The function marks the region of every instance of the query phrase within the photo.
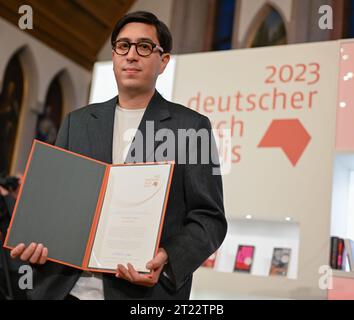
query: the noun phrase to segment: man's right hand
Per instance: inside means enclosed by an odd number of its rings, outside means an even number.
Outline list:
[[[10,254],[12,258],[20,258],[22,261],[31,263],[32,264],[38,264],[42,265],[46,263],[48,255],[48,249],[41,244],[32,243],[27,247],[23,243],[18,245],[13,249],[11,250]]]

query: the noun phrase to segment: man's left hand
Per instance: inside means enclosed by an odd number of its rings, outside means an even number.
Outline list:
[[[146,268],[151,270],[151,274],[142,274],[138,273],[130,263],[128,263],[127,268],[120,264],[118,265],[116,277],[126,280],[134,284],[148,287],[152,287],[156,285],[159,279],[160,274],[164,266],[168,260],[168,256],[166,251],[162,248],[160,248],[156,256],[152,260],[147,263]]]

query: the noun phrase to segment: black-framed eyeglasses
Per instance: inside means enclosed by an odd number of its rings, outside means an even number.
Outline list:
[[[146,57],[150,55],[156,50],[160,51],[160,54],[164,52],[163,48],[156,44],[152,42],[144,40],[145,41],[140,41],[135,43],[124,40],[118,40],[113,43],[112,48],[118,55],[126,55],[129,51],[132,45],[134,45],[137,53],[142,57]]]

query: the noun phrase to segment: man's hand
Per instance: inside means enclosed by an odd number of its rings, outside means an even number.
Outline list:
[[[18,196],[21,184],[22,184],[23,180],[23,175],[19,173],[15,176],[15,177],[19,179],[18,181],[18,185],[16,190],[8,190],[0,186],[0,195],[5,197],[6,196],[10,195],[11,196],[16,200]]]
[[[0,195],[5,197],[6,196],[9,194],[9,191],[4,188],[0,186]]]
[[[138,273],[129,262],[127,268],[120,264],[118,265],[116,277],[124,279],[134,284],[148,287],[152,287],[156,285],[159,279],[160,274],[164,266],[168,260],[168,256],[166,251],[162,248],[160,248],[156,256],[152,260],[147,263],[146,268],[152,271],[152,273],[147,275]]]
[[[15,199],[17,199],[21,185],[23,182],[23,175],[21,173],[17,173],[19,174],[16,174],[16,176],[19,180],[18,182],[18,186],[16,190],[11,190],[10,195],[11,193],[11,196]]]
[[[12,258],[17,258],[19,257],[22,261],[26,262],[30,262],[32,264],[38,264],[42,265],[46,263],[48,255],[48,249],[41,244],[32,243],[26,248],[25,244],[21,244],[17,245],[14,249],[11,250],[10,254]]]

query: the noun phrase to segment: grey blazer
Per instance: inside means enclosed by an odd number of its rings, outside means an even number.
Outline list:
[[[160,246],[167,251],[169,259],[156,285],[151,288],[135,285],[111,275],[103,274],[104,294],[106,299],[189,299],[193,272],[214,252],[219,248],[226,234],[227,224],[224,213],[222,183],[221,176],[212,174],[212,169],[219,167],[210,163],[200,164],[200,144],[188,141],[183,151],[177,142],[173,144],[165,141],[145,141],[141,145],[135,138],[125,162],[133,162],[137,159],[145,162],[167,160],[174,160],[176,164],[172,181]],[[117,96],[107,102],[89,105],[67,114],[58,134],[56,145],[71,151],[112,164],[112,151],[114,116],[117,101]],[[147,120],[152,122],[155,132],[162,129],[162,135],[169,130],[177,136],[177,129],[206,129],[210,137],[209,160],[216,154],[215,142],[211,133],[211,125],[208,118],[186,107],[167,101],[156,91],[148,105],[138,128],[146,139]],[[70,292],[81,274],[79,270],[50,262],[42,266],[36,266],[34,272],[34,289],[28,292],[29,299],[64,299]],[[186,153],[186,160],[192,152],[198,156],[198,164],[182,163],[178,156],[179,151]],[[175,152],[170,152],[167,157],[157,152],[162,143],[168,143],[170,148],[174,148]]]

